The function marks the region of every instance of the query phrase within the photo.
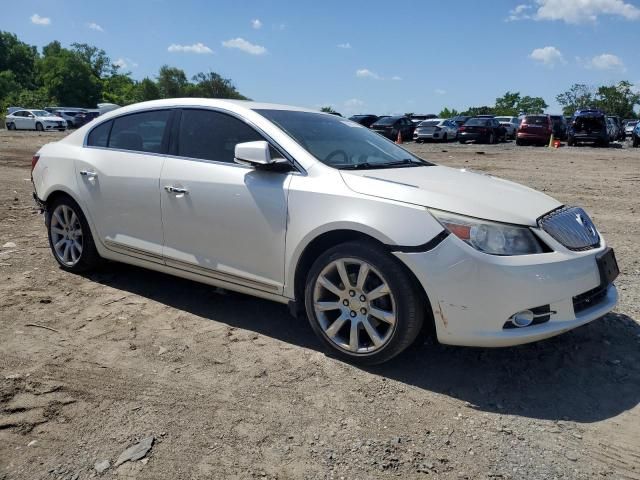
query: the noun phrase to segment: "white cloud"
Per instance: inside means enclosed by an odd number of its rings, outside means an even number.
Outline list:
[[[51,19],[47,17],[42,17],[37,14],[35,14],[30,17],[30,19],[33,24],[46,26],[51,24]]]
[[[533,6],[524,4],[520,4],[510,11],[508,16],[506,20],[509,21],[514,21],[532,18],[528,12]]]
[[[251,22],[252,28],[256,29],[260,29],[261,28],[263,24],[262,23],[259,19],[253,19]]]
[[[534,0],[530,3],[518,5],[515,9],[511,10],[507,19],[508,21],[528,19],[541,20],[557,20],[572,24],[596,22],[601,15],[607,15],[624,18],[628,20],[640,20],[640,9],[634,5],[623,0]]]
[[[347,49],[351,49],[352,47],[349,42],[345,42],[347,43],[342,43],[337,45],[338,48]]]
[[[396,76],[391,77],[391,80],[398,81],[402,80],[403,79],[399,76],[395,75]]]
[[[202,43],[199,42],[191,45],[187,45],[171,44],[168,48],[168,52],[174,52],[172,53],[179,52],[187,53],[206,54],[212,54],[214,51]]]
[[[235,48],[250,54],[255,55],[262,55],[267,53],[267,49],[262,46],[253,44],[242,38],[237,38],[221,42],[223,46],[227,48]]]
[[[618,56],[611,54],[602,54],[593,57],[586,64],[587,68],[591,68],[599,70],[618,70],[625,71],[626,69],[622,60]]]
[[[552,46],[546,46],[542,48],[537,48],[532,51],[529,56],[532,60],[536,61],[548,66],[553,66],[559,63],[565,63],[564,57],[560,51],[556,47]]]
[[[434,94],[435,93],[438,95],[444,95],[448,92],[447,91],[443,89],[438,88],[434,90]]]
[[[365,102],[359,99],[355,98],[352,98],[345,101],[344,104],[345,107],[350,108],[360,107],[364,105],[366,103]]]
[[[117,60],[113,62],[113,64],[121,69],[134,68],[138,67],[138,63],[137,63],[129,58],[118,58]]]
[[[94,22],[90,22],[87,26],[89,27],[87,28],[97,31],[102,32],[105,30],[100,25]]]
[[[356,72],[356,76],[360,78],[364,78],[381,79],[381,77],[377,74],[368,69],[364,68],[362,69],[358,69]]]

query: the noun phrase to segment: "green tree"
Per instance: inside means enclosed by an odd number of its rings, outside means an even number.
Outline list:
[[[161,98],[175,98],[185,96],[189,84],[185,72],[181,69],[165,65],[160,68],[157,83]]]
[[[446,107],[442,109],[438,115],[439,118],[451,118],[459,115],[460,113],[455,109],[450,109]]]
[[[85,43],[71,43],[72,51],[78,54],[82,60],[90,66],[94,74],[98,78],[102,78],[108,75],[112,75],[116,74],[118,67],[112,64],[110,59],[103,50]]]
[[[59,104],[73,106],[94,107],[101,97],[102,89],[100,79],[95,76],[89,64],[77,53],[60,47],[59,42],[53,42],[44,48],[45,54],[38,63],[39,78],[48,96]]]
[[[0,100],[8,97],[20,91],[21,87],[17,81],[15,76],[13,72],[9,70],[0,71]]]
[[[36,86],[34,82],[35,78],[35,66],[38,53],[36,48],[18,40],[17,36],[8,32],[0,31],[0,72],[11,72],[13,75],[13,80],[23,88],[33,88]],[[5,76],[5,83],[7,79]]]
[[[537,97],[523,96],[517,104],[517,112],[511,115],[517,115],[521,113],[530,114],[542,114],[548,106],[542,97]]]
[[[631,118],[635,117],[634,107],[640,103],[640,94],[633,91],[633,85],[627,81],[621,81],[616,85],[604,86],[600,86],[596,93],[596,105],[610,115],[616,115],[622,118]]]
[[[478,107],[471,107],[465,112],[462,113],[465,115],[473,116],[482,115],[490,115],[494,114],[494,109],[493,107],[485,106],[482,106]]]
[[[331,106],[325,106],[320,109],[321,113],[322,112],[334,114],[338,113],[338,112],[334,110]]]
[[[569,90],[556,96],[556,101],[562,106],[564,115],[573,115],[574,112],[579,109],[594,106],[595,101],[593,89],[585,84],[573,84]]]
[[[496,115],[513,116],[518,115],[519,111],[519,104],[521,101],[521,97],[519,92],[512,92],[508,91],[501,97],[496,98],[495,104],[494,111]]]
[[[136,101],[147,101],[159,99],[161,98],[159,89],[157,83],[147,77],[142,80],[136,86]]]
[[[114,74],[102,80],[103,86],[103,90],[102,99],[110,103],[114,103],[120,105],[127,105],[136,102],[138,92],[136,82],[127,74]]]
[[[190,96],[195,96],[209,98],[221,98],[247,100],[248,98],[238,92],[230,79],[225,79],[215,72],[203,73],[201,72],[192,77],[192,81],[196,84],[190,87]]]

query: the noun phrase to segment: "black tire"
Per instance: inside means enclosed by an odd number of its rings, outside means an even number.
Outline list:
[[[354,364],[373,365],[388,361],[406,349],[415,341],[422,329],[425,319],[426,302],[402,264],[382,247],[372,242],[362,241],[352,241],[335,246],[320,255],[309,270],[305,285],[305,309],[312,329],[326,347],[339,357]],[[386,343],[371,353],[353,353],[332,342],[323,329],[313,307],[316,282],[323,269],[340,258],[348,258],[366,262],[382,274],[394,299],[395,304],[396,318],[392,331]]]
[[[44,129],[42,123],[38,122],[37,122],[35,126],[37,131],[41,131],[40,132],[44,131]]]
[[[466,141],[462,139],[460,139],[459,142],[461,144],[466,144]]]
[[[447,133],[445,133],[442,138],[442,141],[446,143],[448,140],[448,138]]]
[[[45,214],[45,222],[47,229],[49,243],[53,256],[63,270],[75,273],[79,273],[91,270],[98,266],[102,260],[98,253],[87,221],[79,205],[70,197],[66,195],[59,195],[48,205]],[[52,218],[55,211],[59,206],[65,206],[71,209],[77,216],[81,227],[82,237],[82,251],[77,261],[72,265],[65,263],[58,255],[54,247],[53,240],[52,226],[53,226]]]
[[[637,148],[640,144],[640,138],[638,137],[633,137],[632,147]]]
[[[489,134],[488,140],[488,144],[494,144],[495,142],[495,136],[493,132]]]
[[[16,127],[14,123],[12,122],[7,124],[7,129],[10,130],[16,130]]]
[[[609,148],[610,142],[609,140],[603,140],[600,144],[601,147],[604,148]]]
[[[516,138],[516,142],[515,142],[517,146],[523,146],[523,142],[519,139]]]

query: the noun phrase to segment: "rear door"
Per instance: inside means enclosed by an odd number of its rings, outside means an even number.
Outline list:
[[[284,257],[287,209],[287,194],[291,173],[254,169],[234,162],[234,150],[237,143],[265,140],[259,132],[239,118],[223,112],[203,109],[184,109],[175,131],[176,137],[172,144],[173,154],[166,159],[161,176],[162,221],[164,229],[164,257],[167,265],[221,280],[273,293],[280,293],[284,280]]]
[[[76,172],[82,198],[97,230],[101,242],[108,248],[121,253],[162,263],[163,235],[161,221],[159,183],[161,169],[165,158],[162,154],[167,150],[169,128],[173,112],[169,110],[153,110],[120,116],[111,121],[103,122],[89,132],[83,154],[76,162]]]

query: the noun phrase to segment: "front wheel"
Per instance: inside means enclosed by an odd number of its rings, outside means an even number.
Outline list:
[[[325,345],[334,353],[350,362],[366,365],[378,364],[390,360],[411,345],[417,337],[424,322],[426,305],[422,305],[422,297],[401,264],[383,248],[373,243],[356,241],[346,243],[330,248],[315,261],[307,278],[305,290],[305,307],[312,329]]]
[[[448,138],[447,133],[445,133],[442,138],[443,143],[444,142],[447,142],[448,140]]]
[[[15,124],[12,122],[7,124],[7,129],[10,130],[16,130]]]
[[[636,148],[640,145],[640,138],[638,137],[634,137],[633,140],[632,145],[635,149]]]
[[[40,132],[44,130],[42,123],[38,122],[37,122],[35,126],[37,131],[41,131]]]
[[[87,220],[76,202],[69,197],[64,196],[56,198],[46,210],[46,222],[48,233],[49,244],[55,259],[64,270],[77,273],[89,270],[97,266],[100,262],[100,257],[96,249]]]

